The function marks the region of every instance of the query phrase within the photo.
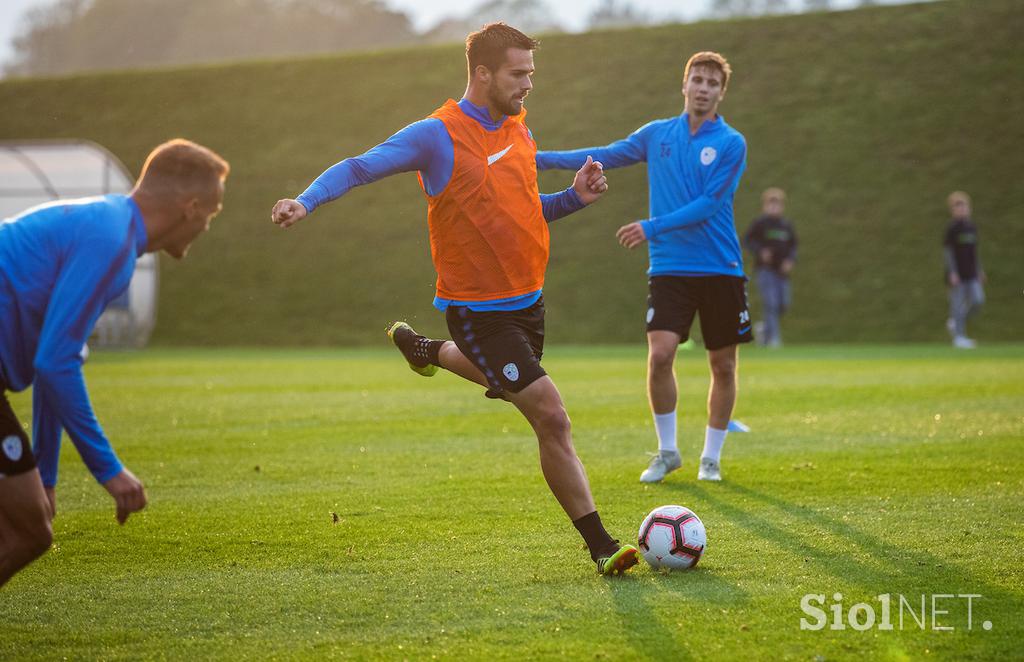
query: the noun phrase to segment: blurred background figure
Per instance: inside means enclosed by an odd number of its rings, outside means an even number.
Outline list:
[[[789,277],[796,260],[797,238],[792,223],[783,217],[785,202],[785,193],[782,189],[773,187],[765,190],[762,195],[762,214],[752,222],[744,237],[744,244],[754,257],[755,276],[762,303],[763,319],[754,333],[758,343],[768,347],[779,347],[783,344],[779,320],[789,306],[791,297]]]
[[[978,236],[976,227],[971,218],[971,206],[970,197],[962,191],[955,191],[948,196],[947,201],[951,216],[943,240],[946,278],[949,297],[949,316],[946,327],[952,338],[953,346],[960,349],[973,349],[977,343],[966,335],[966,322],[984,303],[983,283],[987,280],[977,255]]]

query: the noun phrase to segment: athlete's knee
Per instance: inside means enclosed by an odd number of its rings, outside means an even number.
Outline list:
[[[735,381],[736,376],[737,364],[736,358],[731,356],[714,357],[710,363],[711,372],[716,382],[724,382]]]
[[[543,405],[537,413],[533,422],[535,428],[542,443],[553,442],[561,442],[571,438],[571,421],[564,407],[560,402]]]
[[[649,370],[653,373],[661,374],[672,370],[675,356],[675,348],[657,346],[649,348]]]

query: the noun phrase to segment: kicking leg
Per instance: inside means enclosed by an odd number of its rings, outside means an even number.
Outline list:
[[[388,335],[407,361],[411,370],[421,375],[429,377],[435,375],[439,366],[470,381],[487,387],[488,383],[484,375],[462,353],[453,341],[429,339],[415,332],[410,325],[404,322],[393,322],[388,329]]]

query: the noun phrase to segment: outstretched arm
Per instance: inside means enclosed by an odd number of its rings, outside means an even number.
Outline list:
[[[282,199],[277,202],[272,211],[272,221],[285,229],[314,211],[317,207],[343,196],[354,187],[374,182],[391,175],[401,172],[430,170],[437,165],[434,161],[441,143],[446,139],[450,146],[450,140],[441,120],[427,118],[409,125],[386,140],[360,155],[346,159],[329,168],[310,184],[308,188],[295,199]]]
[[[538,151],[536,158],[538,170],[557,169],[578,169],[586,163],[588,157],[603,164],[606,169],[628,166],[646,160],[647,145],[647,136],[653,123],[649,123],[626,138],[602,147],[591,147],[583,149],[560,151]]]
[[[706,181],[702,194],[682,207],[670,213],[625,225],[618,230],[616,235],[620,243],[627,248],[632,248],[662,233],[674,231],[701,223],[714,216],[729,198],[729,193],[735,190],[745,166],[746,146],[744,141],[737,139],[724,153],[714,166]]]

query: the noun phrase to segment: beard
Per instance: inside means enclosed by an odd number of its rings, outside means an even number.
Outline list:
[[[492,90],[488,96],[489,101],[491,106],[505,115],[514,116],[521,113],[523,106],[523,100],[517,97],[506,97],[502,98],[499,94]]]

